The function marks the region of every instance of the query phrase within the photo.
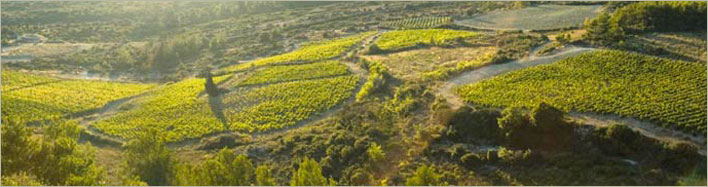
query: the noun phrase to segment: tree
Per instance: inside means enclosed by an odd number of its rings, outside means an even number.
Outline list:
[[[418,168],[414,174],[414,175],[406,179],[405,185],[410,186],[440,186],[447,185],[446,183],[441,181],[442,175],[438,174],[433,168],[427,165],[423,165]]]
[[[259,186],[276,186],[277,184],[271,173],[270,167],[263,165],[257,167],[255,172],[256,178],[256,185]]]
[[[298,169],[293,171],[293,172],[290,184],[292,186],[331,186],[336,185],[335,181],[330,178],[325,178],[322,174],[321,168],[315,160],[305,157],[298,165]]]
[[[207,71],[206,74],[206,78],[205,89],[208,95],[212,97],[218,96],[219,95],[219,91],[217,86],[215,85],[210,71]]]
[[[270,182],[268,178],[272,179],[269,173],[262,173],[265,171],[257,171],[248,157],[244,155],[237,155],[232,151],[224,148],[211,158],[198,165],[190,165],[188,164],[180,165],[176,177],[176,184],[181,185],[215,186],[246,186],[254,184],[254,175],[256,175],[256,179],[262,180],[263,184]],[[265,172],[269,172],[267,169]]]
[[[555,149],[562,148],[569,144],[574,134],[573,127],[564,120],[564,112],[544,102],[542,102],[531,110],[530,118],[534,133],[539,138],[535,138],[534,148],[535,147],[546,149]]]
[[[542,102],[532,109],[530,117],[531,117],[531,121],[535,126],[543,128],[553,128],[557,126],[563,125],[565,124],[564,119],[564,113],[556,108],[544,102]]]
[[[176,162],[173,157],[173,153],[164,145],[164,141],[161,137],[156,129],[147,129],[124,145],[125,153],[124,152],[125,163],[124,165],[128,175],[134,175],[139,177],[139,179],[145,182],[149,185],[169,185],[176,170]]]
[[[513,107],[509,107],[502,111],[502,117],[498,119],[498,125],[502,135],[506,142],[510,144],[519,146],[526,143],[525,140],[528,135],[526,132],[528,132],[528,120],[526,116],[522,112],[520,108]]]
[[[598,17],[594,19],[590,19],[586,20],[584,24],[587,32],[582,37],[589,40],[591,44],[595,45],[608,46],[624,40],[624,34],[621,27],[610,22],[611,17],[609,13],[601,13]]]
[[[1,144],[2,157],[1,161],[2,173],[3,177],[8,176],[26,169],[33,165],[31,162],[27,161],[27,158],[32,158],[37,148],[37,143],[30,139],[31,130],[26,127],[24,123],[9,119],[4,113],[2,117],[1,135],[2,139]]]

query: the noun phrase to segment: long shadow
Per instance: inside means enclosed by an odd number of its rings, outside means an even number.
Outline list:
[[[228,124],[223,112],[222,94],[220,94],[216,96],[207,96],[209,105],[210,108],[215,117],[219,119],[222,123],[224,127],[225,130],[229,129]]]

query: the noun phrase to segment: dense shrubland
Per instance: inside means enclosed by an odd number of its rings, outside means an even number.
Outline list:
[[[510,32],[504,32],[506,33],[501,33],[496,42],[498,49],[495,55],[491,60],[492,63],[501,63],[522,58],[528,55],[530,50],[543,42],[547,40],[543,35],[534,35],[518,33]]]
[[[40,137],[33,137],[32,130],[21,121],[3,114],[2,121],[2,171],[2,185],[67,185],[71,186],[94,185],[104,185],[105,169],[98,166],[94,157],[95,148],[88,144],[79,144],[79,135],[81,130],[75,121],[53,121],[42,127],[44,135]]]
[[[706,2],[641,2],[627,5],[620,8],[611,13],[604,13],[595,18],[590,20],[586,20],[585,27],[588,30],[584,37],[592,44],[601,46],[620,47],[625,47],[623,40],[630,34],[639,34],[649,32],[669,32],[692,31],[705,31],[706,27]]]
[[[675,185],[684,176],[697,171],[695,165],[706,161],[697,154],[697,148],[685,143],[666,143],[645,137],[623,125],[613,125],[596,129],[569,121],[564,117],[565,113],[545,103],[541,103],[530,108],[506,108],[501,113],[496,110],[463,107],[457,110],[449,120],[443,122],[446,126],[446,130],[441,131],[441,136],[423,152],[425,156],[416,161],[426,165],[419,166],[417,170],[428,170],[429,176],[438,176],[439,182],[448,182],[452,184],[481,185],[499,184],[512,185],[550,185],[604,184],[649,185]],[[477,131],[485,136],[463,136],[467,133]],[[647,179],[639,176],[652,176]],[[645,167],[638,171],[636,167]],[[487,168],[499,168],[491,171]]]

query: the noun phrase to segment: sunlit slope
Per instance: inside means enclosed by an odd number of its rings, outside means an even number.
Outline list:
[[[3,114],[16,119],[29,122],[34,121],[60,117],[71,114],[100,108],[112,101],[122,98],[138,94],[155,86],[152,84],[144,84],[122,83],[98,81],[80,80],[66,80],[45,76],[3,70],[2,85],[3,89],[2,94],[2,110]]]
[[[367,32],[348,37],[310,44],[302,47],[294,51],[287,53],[269,57],[263,58],[246,63],[230,66],[223,69],[227,71],[234,71],[267,65],[280,63],[299,62],[311,62],[327,60],[337,57],[366,38],[376,33],[374,32]]]
[[[460,87],[456,90],[469,102],[484,105],[499,107],[515,105],[530,107],[541,101],[544,101],[567,110],[571,110],[617,114],[655,121],[668,127],[677,127],[686,131],[705,134],[706,130],[706,64],[677,61],[620,51],[603,50],[565,59],[550,65],[543,65],[512,72],[470,85]]]
[[[271,83],[291,81],[297,80],[310,79],[335,76],[349,74],[348,70],[346,66],[338,61],[327,61],[301,65],[279,66],[255,70],[253,73],[244,80],[238,83],[240,85],[251,85]]]
[[[471,38],[481,35],[478,33],[466,31],[443,29],[422,29],[418,30],[404,30],[390,31],[383,34],[376,40],[375,44],[380,50],[387,51],[393,51],[416,46],[417,45],[431,45],[436,46],[445,45],[446,42],[457,39],[464,39]]]
[[[182,140],[186,138],[193,138],[200,137],[206,134],[224,130],[223,125],[212,111],[207,97],[198,97],[200,93],[204,91],[205,85],[205,79],[191,78],[175,83],[163,86],[148,93],[144,96],[131,102],[135,107],[129,110],[121,112],[102,121],[98,121],[95,125],[96,128],[110,135],[118,136],[124,138],[130,138],[135,136],[139,132],[151,128],[163,133],[162,136],[168,141],[175,141]],[[218,83],[228,78],[228,76],[215,77],[214,81]]]
[[[174,142],[192,138],[197,138],[210,134],[226,131],[236,131],[249,132],[274,130],[293,126],[300,122],[324,113],[353,95],[359,78],[351,73],[341,61],[317,61],[309,63],[262,67],[214,78],[217,84],[233,76],[232,80],[219,85],[224,93],[216,98],[203,95],[205,80],[196,78],[184,80],[173,84],[163,86],[130,103],[134,108],[119,113],[95,124],[96,128],[108,134],[127,139],[134,137],[139,132],[149,128],[161,132],[168,142]]]
[[[224,110],[225,115],[230,124],[232,130],[251,131],[262,131],[282,128],[292,126],[298,122],[309,118],[313,115],[322,114],[347,98],[351,97],[359,79],[357,75],[346,75],[334,77],[310,80],[301,80],[283,83],[269,85],[249,90],[236,91],[224,96],[224,106],[227,106]]]

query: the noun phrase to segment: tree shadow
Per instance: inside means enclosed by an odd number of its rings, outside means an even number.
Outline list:
[[[207,96],[209,105],[210,108],[215,117],[219,119],[223,125],[225,130],[229,129],[228,124],[223,112],[222,94],[220,94],[216,96]]]

